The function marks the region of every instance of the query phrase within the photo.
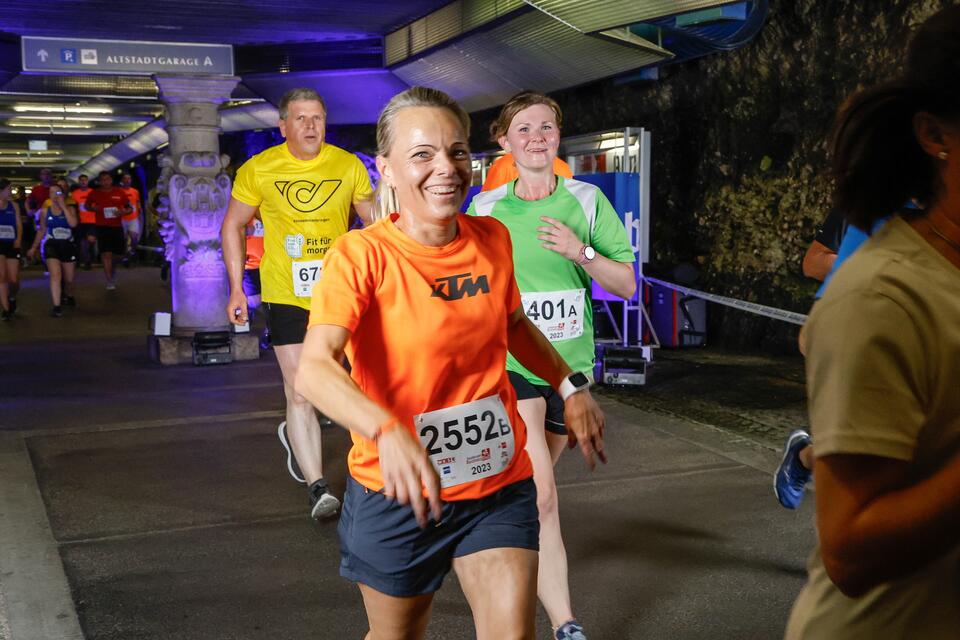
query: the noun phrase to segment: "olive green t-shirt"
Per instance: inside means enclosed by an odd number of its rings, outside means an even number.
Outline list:
[[[903,220],[897,216],[872,236],[838,271],[824,297],[815,305],[808,322],[808,350],[807,371],[810,419],[815,456],[860,453],[908,462],[911,478],[920,479],[937,471],[960,450],[960,270],[938,253]],[[830,580],[817,547],[808,561],[809,577],[794,606],[786,632],[787,640],[960,639],[960,540],[944,555],[906,577],[880,585],[856,600],[843,595]]]

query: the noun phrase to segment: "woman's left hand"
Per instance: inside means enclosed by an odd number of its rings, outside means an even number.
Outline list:
[[[538,227],[538,239],[542,242],[542,246],[547,249],[558,253],[570,260],[575,261],[579,258],[584,242],[576,236],[572,230],[561,222],[547,216],[541,216],[541,220],[547,225]]]

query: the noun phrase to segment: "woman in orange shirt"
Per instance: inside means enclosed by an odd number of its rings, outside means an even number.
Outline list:
[[[365,229],[339,238],[324,261],[324,275],[314,289],[310,322],[296,384],[298,392],[352,433],[348,483],[340,522],[341,574],[359,584],[368,616],[371,640],[424,637],[434,593],[453,567],[473,612],[478,639],[533,638],[536,597],[538,522],[531,463],[524,449],[526,434],[505,369],[507,349],[550,382],[564,395],[572,445],[578,442],[591,468],[596,455],[603,461],[603,416],[589,392],[523,312],[514,275],[508,230],[493,218],[468,218],[458,212],[470,183],[469,118],[462,108],[443,92],[416,87],[395,96],[382,112],[378,125],[378,169],[397,206],[391,214]],[[349,375],[340,364],[345,353],[353,367]]]

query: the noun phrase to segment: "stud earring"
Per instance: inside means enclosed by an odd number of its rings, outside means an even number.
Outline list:
[[[945,151],[942,151],[938,152],[937,157],[942,160],[946,160],[948,157],[948,153]]]

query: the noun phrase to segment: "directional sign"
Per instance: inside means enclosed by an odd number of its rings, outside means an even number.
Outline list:
[[[234,75],[232,45],[79,39],[23,36],[21,40],[22,68],[24,72],[45,72],[91,74],[149,75],[161,73]]]

